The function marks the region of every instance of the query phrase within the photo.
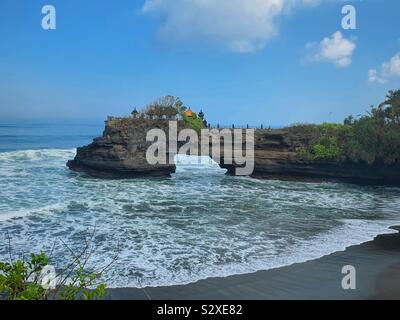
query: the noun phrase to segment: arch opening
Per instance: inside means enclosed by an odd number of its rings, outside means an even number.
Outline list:
[[[195,156],[191,155],[177,154],[174,159],[176,166],[176,171],[174,175],[177,176],[189,174],[206,176],[208,175],[212,176],[219,175],[224,176],[227,172],[227,170],[220,167],[220,165],[216,162],[209,156]]]

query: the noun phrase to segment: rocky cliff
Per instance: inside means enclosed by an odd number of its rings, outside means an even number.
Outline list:
[[[155,177],[165,177],[175,172],[176,168],[174,163],[163,165],[150,165],[146,160],[146,151],[152,143],[146,141],[146,135],[149,129],[160,129],[169,134],[169,129],[168,122],[161,120],[150,120],[126,118],[111,118],[106,121],[106,125],[102,137],[94,139],[92,144],[77,149],[77,154],[74,160],[68,161],[67,166],[72,170],[86,173],[94,177],[107,178],[128,178],[152,176]],[[184,127],[183,121],[179,121],[179,126]]]
[[[309,146],[312,140],[312,135],[308,136],[306,132],[297,132],[291,128],[279,130],[257,130],[255,136],[255,169],[252,176],[256,178],[265,179],[297,180],[306,181],[321,181],[344,182],[367,184],[383,184],[400,185],[400,165],[395,165],[389,166],[382,164],[369,165],[365,163],[361,163],[330,161],[325,160],[321,161],[316,161],[302,154],[302,150]]]
[[[289,128],[287,129],[275,130],[259,129],[255,131],[254,143],[255,147],[255,166],[252,178],[312,181],[339,181],[359,183],[384,184],[400,185],[400,166],[372,165],[358,163],[327,161],[315,161],[304,156],[301,151],[311,143],[312,138],[304,132],[300,133]],[[146,135],[148,130],[156,128],[161,129],[168,134],[169,130],[168,120],[146,120],[140,119],[123,118],[108,120],[102,137],[94,139],[93,143],[87,146],[78,148],[76,158],[66,164],[71,170],[84,172],[95,177],[108,178],[126,178],[151,176],[160,177],[166,177],[175,172],[176,167],[173,162],[166,165],[150,165],[146,160],[146,151],[153,142],[146,142]],[[227,169],[229,174],[235,174],[235,164],[224,164],[224,155],[222,154],[220,166]],[[178,121],[178,130],[186,128],[184,121]]]

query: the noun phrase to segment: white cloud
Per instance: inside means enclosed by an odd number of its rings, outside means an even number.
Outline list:
[[[380,72],[379,72],[375,69],[370,69],[368,73],[369,81],[370,82],[386,83],[387,82],[392,78],[396,77],[400,77],[400,52],[395,55],[388,61],[382,64]]]
[[[387,80],[381,77],[376,69],[370,69],[368,72],[368,81],[372,83],[377,82],[382,84],[387,82]]]
[[[143,14],[153,14],[159,16],[162,22],[159,31],[159,36],[162,41],[169,43],[175,43],[205,41],[216,43],[222,45],[232,51],[242,53],[253,52],[263,48],[269,39],[278,32],[277,21],[278,17],[300,6],[312,6],[318,4],[321,0],[203,0],[146,0],[142,9]]]
[[[353,40],[344,38],[340,31],[336,31],[331,37],[326,37],[319,43],[311,43],[307,44],[308,54],[307,60],[311,62],[327,62],[335,64],[338,67],[348,67],[352,62],[352,56],[356,48],[356,44]]]

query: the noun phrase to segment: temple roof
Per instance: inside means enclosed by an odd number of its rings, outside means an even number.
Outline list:
[[[184,112],[184,115],[188,117],[193,117],[193,110],[192,112],[191,108],[190,108]]]

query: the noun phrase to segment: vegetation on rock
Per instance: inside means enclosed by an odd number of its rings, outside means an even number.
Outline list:
[[[194,114],[190,117],[189,117],[184,114],[183,115],[183,120],[187,123],[190,128],[198,132],[198,134],[201,130],[202,129],[206,127],[203,119],[201,119],[196,113],[192,113]]]
[[[371,111],[368,114],[356,119],[351,116],[345,119],[344,124],[334,124],[326,123],[319,125],[299,125],[289,128],[310,137],[311,142],[306,150],[302,150],[302,155],[306,155],[315,160],[351,161],[356,163],[361,162],[370,164],[383,163],[388,165],[400,163],[400,90],[395,91],[389,91],[386,100],[376,107],[371,107]]]
[[[194,112],[189,116],[185,114],[189,108],[184,105],[180,98],[168,95],[157,99],[145,107],[143,111],[139,113],[135,110],[132,114],[136,117],[139,117],[153,119],[165,119],[170,120],[179,119],[183,119],[189,127],[197,131],[198,133],[202,129],[206,127],[206,120]],[[203,117],[204,115],[202,112],[201,114]]]
[[[172,96],[166,96],[158,99],[148,105],[144,110],[144,114],[148,116],[152,119],[156,118],[160,119],[164,118],[169,119],[173,119],[179,114],[183,113],[186,109],[182,102],[179,98]]]

